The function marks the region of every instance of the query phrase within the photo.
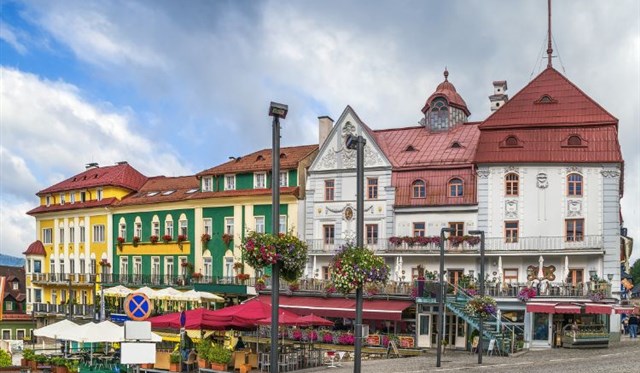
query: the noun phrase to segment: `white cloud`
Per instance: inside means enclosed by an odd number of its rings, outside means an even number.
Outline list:
[[[4,41],[10,45],[19,53],[23,55],[27,53],[27,49],[25,45],[19,41],[18,32],[12,27],[8,24],[4,22],[0,21],[0,40]]]

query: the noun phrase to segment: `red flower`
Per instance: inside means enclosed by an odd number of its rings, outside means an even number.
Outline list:
[[[123,237],[118,237],[117,240],[119,244],[123,244],[125,242],[125,238]]]

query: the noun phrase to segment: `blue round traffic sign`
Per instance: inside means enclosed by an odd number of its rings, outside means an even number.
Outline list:
[[[142,321],[148,318],[151,314],[153,310],[153,305],[150,301],[147,295],[140,293],[132,293],[127,296],[124,303],[124,308],[125,312],[130,319],[136,321]]]

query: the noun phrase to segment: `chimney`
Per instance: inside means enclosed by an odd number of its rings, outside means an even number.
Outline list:
[[[89,163],[85,165],[86,170],[92,169],[94,168],[98,168],[99,166],[99,164],[95,162],[91,162],[93,163]]]
[[[492,112],[497,110],[503,106],[508,100],[508,95],[506,94],[507,88],[507,82],[503,80],[503,81],[493,81],[494,90],[494,94],[489,97],[491,105],[490,108]]]
[[[328,116],[320,116],[319,118],[318,116],[319,124],[319,147],[322,147],[323,144],[326,140],[328,136],[332,129],[334,123],[333,119]]]

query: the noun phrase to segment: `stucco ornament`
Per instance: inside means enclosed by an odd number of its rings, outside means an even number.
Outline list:
[[[478,177],[479,178],[484,179],[488,177],[490,173],[491,172],[487,169],[478,169],[476,173]]]
[[[351,221],[353,218],[354,212],[352,207],[351,206],[347,206],[345,209],[344,214],[344,219],[348,221]]]
[[[546,173],[541,173],[543,172],[539,173],[538,173],[536,177],[536,184],[538,188],[542,189],[546,189],[548,186],[548,177]]]
[[[567,203],[567,216],[572,217],[577,216],[581,216],[582,214],[582,201],[578,200],[568,200]]]
[[[517,218],[518,214],[518,202],[515,200],[506,200],[505,203],[505,217],[508,218]]]
[[[601,173],[605,178],[616,178],[620,176],[620,171],[618,170],[602,170]]]

